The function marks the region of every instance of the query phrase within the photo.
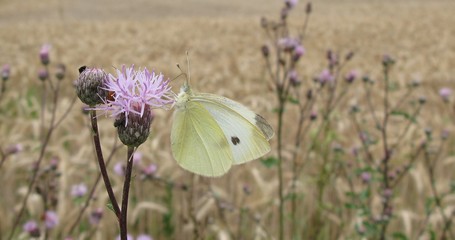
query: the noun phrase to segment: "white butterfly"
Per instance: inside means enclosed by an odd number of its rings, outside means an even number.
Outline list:
[[[217,95],[205,93],[194,93],[186,81],[175,100],[175,109],[171,135],[171,146],[173,155],[180,166],[189,171],[200,175],[213,177],[225,174],[233,164],[241,164],[261,157],[272,150],[268,141],[274,135],[274,131],[264,118],[249,109],[243,105],[230,99]]]

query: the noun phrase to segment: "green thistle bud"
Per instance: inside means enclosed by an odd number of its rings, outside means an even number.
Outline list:
[[[77,94],[80,100],[84,103],[90,106],[95,106],[95,105],[103,103],[103,99],[105,99],[108,95],[107,91],[103,89],[104,85],[108,78],[108,75],[102,69],[94,68],[88,68],[84,66],[78,69],[80,74],[79,77],[76,81],[75,85]]]

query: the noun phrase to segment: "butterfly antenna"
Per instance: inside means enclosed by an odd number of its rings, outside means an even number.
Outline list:
[[[175,79],[183,75],[185,77],[185,81],[184,85],[187,86],[188,86],[188,82],[189,82],[188,78],[188,74],[184,72],[180,66],[180,64],[178,63],[176,64],[177,68],[182,72],[173,79]]]
[[[188,71],[187,69],[188,72],[187,85],[189,85],[189,82],[191,78],[190,67],[189,55],[189,51],[187,49],[186,53],[187,61],[187,67]]]

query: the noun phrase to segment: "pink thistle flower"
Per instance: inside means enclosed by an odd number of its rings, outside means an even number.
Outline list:
[[[133,156],[133,164],[136,165],[141,163],[143,156],[144,155],[140,152],[135,152]]]
[[[57,226],[59,219],[57,213],[53,211],[47,211],[46,213],[45,211],[44,218],[45,224],[47,229],[51,229]]]
[[[49,54],[51,47],[51,45],[49,44],[45,44],[41,47],[40,54],[39,52],[40,59],[43,65],[45,65],[49,64],[50,61]]]
[[[89,220],[90,224],[94,225],[98,225],[99,224],[101,220],[103,215],[103,211],[102,208],[97,208],[91,212],[89,216]]]
[[[452,89],[446,87],[439,89],[439,94],[444,101],[447,102],[449,101],[450,96],[452,93]]]
[[[40,230],[36,221],[32,220],[28,220],[23,226],[23,227],[24,232],[28,232],[31,237],[39,237],[40,235]]]
[[[152,240],[154,239],[150,236],[145,234],[141,234],[137,236],[136,240]]]
[[[79,184],[77,184],[72,186],[71,191],[71,195],[76,198],[78,198],[82,197],[86,194],[88,190],[86,185],[83,183]]]
[[[113,168],[115,173],[120,176],[124,176],[125,172],[125,165],[123,163],[119,162],[115,164]]]
[[[132,235],[128,234],[127,235],[127,240],[133,240],[134,239]],[[117,236],[116,240],[121,240],[121,237],[119,236]]]
[[[96,110],[111,111],[111,117],[116,118],[120,115],[124,114],[126,127],[128,124],[128,116],[131,114],[135,114],[141,117],[143,116],[146,109],[159,108],[167,109],[174,101],[174,94],[171,90],[168,80],[164,80],[164,77],[161,73],[156,75],[154,71],[151,72],[146,69],[134,71],[134,65],[130,67],[123,66],[121,70],[117,69],[117,78],[109,74],[109,79],[105,84],[104,89],[109,92],[111,97],[103,99],[104,105],[92,109]]]
[[[156,164],[151,164],[148,166],[143,168],[142,171],[145,175],[150,176],[151,176],[155,174],[158,168]]]
[[[290,51],[294,50],[297,46],[300,46],[300,44],[298,40],[294,38],[289,37],[285,37],[278,40],[278,46],[285,51]]]
[[[9,79],[10,75],[10,65],[6,64],[4,66],[3,64],[2,70],[2,74],[1,72],[2,78],[5,81]]]
[[[321,84],[329,83],[334,81],[335,79],[333,75],[332,75],[328,69],[324,69],[320,74],[317,79],[318,79]]]
[[[296,6],[298,2],[298,0],[285,0],[285,3],[288,8],[292,8]]]
[[[348,83],[352,83],[358,76],[359,75],[357,70],[351,70],[350,72],[346,74],[345,79],[346,82]]]

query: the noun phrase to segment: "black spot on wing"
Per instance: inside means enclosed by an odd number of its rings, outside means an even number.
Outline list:
[[[235,145],[239,144],[240,143],[240,139],[238,137],[234,136],[231,137],[231,142]]]

